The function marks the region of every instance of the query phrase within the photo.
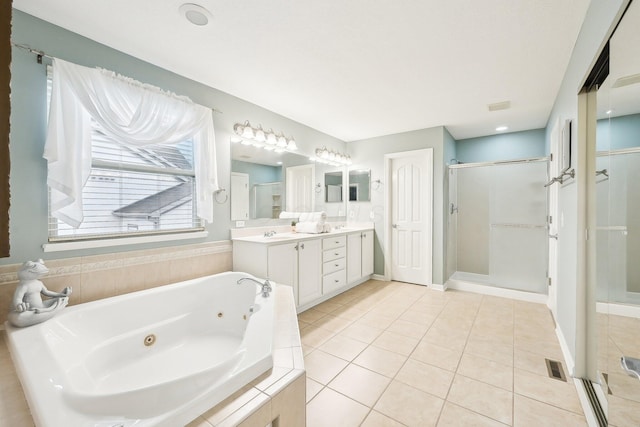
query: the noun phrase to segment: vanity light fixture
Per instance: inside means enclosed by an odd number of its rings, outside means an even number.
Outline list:
[[[322,147],[324,148],[317,148],[315,151],[315,157],[310,158],[310,160],[320,163],[324,163],[329,164],[334,166],[347,165],[351,165],[352,163],[350,156]]]
[[[296,141],[293,137],[287,138],[283,132],[277,133],[270,129],[266,132],[260,124],[257,128],[252,127],[248,120],[242,124],[236,123],[233,128],[235,135],[230,138],[231,143],[241,143],[245,145],[253,145],[260,148],[264,148],[268,150],[275,150],[277,152],[290,151],[294,151],[298,149]]]

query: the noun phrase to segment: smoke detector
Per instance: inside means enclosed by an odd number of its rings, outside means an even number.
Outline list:
[[[204,26],[208,24],[209,20],[213,18],[211,14],[208,10],[201,6],[196,4],[190,3],[186,3],[179,6],[179,11],[188,21],[197,26]]]

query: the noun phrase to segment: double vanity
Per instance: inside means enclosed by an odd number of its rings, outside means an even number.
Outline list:
[[[292,286],[298,313],[306,310],[369,279],[373,273],[373,250],[374,236],[372,225],[351,226],[338,229],[328,233],[315,234],[280,232],[233,238],[233,270],[246,272],[261,278],[266,278],[277,283]]]

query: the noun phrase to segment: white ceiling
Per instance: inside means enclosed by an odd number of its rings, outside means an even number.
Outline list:
[[[443,125],[458,139],[493,134],[497,125],[509,125],[509,132],[545,127],[590,0],[349,0],[135,0],[14,0],[14,7],[136,57],[221,90],[346,141],[356,140]],[[194,1],[211,11],[213,18],[205,28],[192,25],[177,10],[184,1]],[[487,104],[510,100],[512,106],[507,110],[488,112]]]

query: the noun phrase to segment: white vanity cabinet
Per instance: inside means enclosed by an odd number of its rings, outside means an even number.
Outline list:
[[[349,234],[347,238],[347,283],[350,284],[361,281],[373,274],[373,230],[363,231]]]
[[[322,282],[323,294],[327,294],[343,288],[347,285],[346,274],[346,236],[342,235],[337,235],[328,238],[324,238],[322,242],[323,248],[323,256]]]
[[[311,235],[305,234],[286,236],[278,235],[274,238],[258,236],[233,238],[233,270],[246,272],[260,278],[267,278],[277,283],[292,286],[298,310],[303,311],[354,286],[367,280],[373,272],[373,229],[364,229],[360,231],[339,231],[326,234]]]
[[[267,277],[273,281],[293,286],[295,299],[298,306],[304,306],[323,296],[321,261],[321,240],[305,240],[303,241],[268,246],[267,253]]]
[[[297,264],[297,275],[292,282],[286,282],[287,284],[291,283],[294,287],[294,292],[297,287],[297,302],[299,307],[314,301],[322,296],[321,265],[321,245],[319,240],[306,240],[297,243],[297,263],[294,260],[293,264]],[[278,246],[271,246],[269,254],[269,272],[274,274],[270,277],[275,277],[278,273],[279,269],[286,268],[280,261],[277,256],[272,256],[271,249],[275,249]],[[279,280],[273,279],[277,282]]]

